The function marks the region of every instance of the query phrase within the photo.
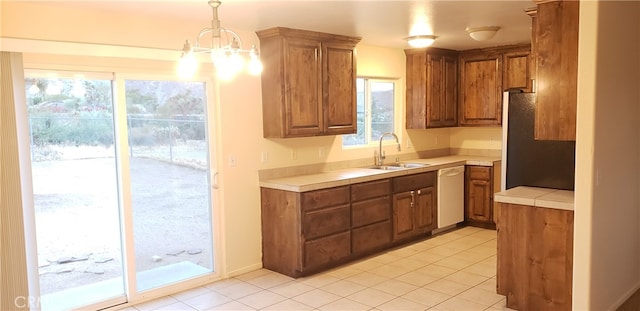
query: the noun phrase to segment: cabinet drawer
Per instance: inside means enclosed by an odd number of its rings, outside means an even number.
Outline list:
[[[310,241],[305,242],[304,268],[311,268],[333,263],[334,262],[346,257],[350,255],[351,245],[351,235],[349,231]]]
[[[351,213],[352,227],[358,227],[378,222],[389,219],[391,214],[390,202],[390,195],[361,202],[352,203]]]
[[[342,206],[333,207],[304,213],[303,218],[303,235],[306,240],[308,240],[348,230],[351,222],[349,205],[340,205]]]
[[[351,201],[358,201],[388,195],[390,192],[390,179],[384,179],[384,180],[355,184],[351,186]]]
[[[325,207],[335,206],[349,203],[350,197],[349,186],[342,186],[344,187],[339,187],[319,190],[315,191],[305,192],[301,194],[301,207],[303,211],[307,211]]]
[[[435,186],[436,180],[436,172],[428,172],[426,173],[422,173],[404,176],[398,177],[393,178],[393,192],[398,193],[408,191]]]
[[[352,230],[352,238],[353,252],[358,253],[367,251],[382,247],[391,242],[391,223],[389,219],[388,221],[383,222],[359,228]]]
[[[467,166],[466,168],[468,171],[468,175],[470,179],[479,180],[490,180],[491,176],[491,169],[490,167],[478,166]]]

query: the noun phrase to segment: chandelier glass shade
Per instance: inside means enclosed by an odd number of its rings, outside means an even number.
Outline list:
[[[200,31],[193,46],[189,40],[184,43],[181,57],[178,64],[178,75],[182,78],[192,78],[198,70],[200,59],[197,57],[201,54],[209,54],[216,73],[219,78],[225,80],[229,80],[236,76],[239,72],[246,69],[251,75],[260,75],[263,67],[259,57],[259,52],[254,44],[249,50],[243,49],[241,38],[235,32],[220,27],[220,21],[218,17],[218,9],[221,4],[220,0],[209,0],[208,3],[212,9],[212,14],[211,27],[205,28]],[[208,46],[201,46],[201,40],[206,42],[206,37],[210,38]]]

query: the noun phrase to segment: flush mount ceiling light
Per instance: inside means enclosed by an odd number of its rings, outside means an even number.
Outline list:
[[[214,0],[209,0],[208,3],[212,10],[212,14],[211,27],[201,29],[193,46],[187,39],[184,45],[178,67],[178,74],[183,78],[190,78],[194,76],[198,66],[197,54],[209,53],[217,74],[222,80],[229,80],[242,70],[245,64],[245,60],[242,54],[247,54],[249,58],[247,69],[251,75],[259,75],[262,70],[262,64],[259,59],[258,50],[254,44],[249,50],[242,49],[242,41],[238,34],[228,29],[221,28],[218,16],[218,9],[222,1]],[[209,33],[210,38],[209,47],[204,47],[200,45],[200,40]]]
[[[478,41],[485,41],[490,39],[494,37],[497,32],[500,28],[499,26],[486,26],[482,27],[468,28],[466,30],[470,37],[475,40]]]
[[[410,46],[416,48],[422,48],[430,46],[434,42],[437,37],[432,35],[414,35],[416,36],[412,36],[405,38]]]

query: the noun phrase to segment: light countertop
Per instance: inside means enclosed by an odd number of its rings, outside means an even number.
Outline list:
[[[559,209],[574,211],[574,191],[543,188],[522,186],[518,186],[495,194],[494,199],[496,202],[512,204],[516,204],[534,206],[538,207]]]
[[[462,155],[455,155],[451,156],[447,156],[423,159],[417,159],[402,161],[402,163],[412,163],[429,164],[423,167],[409,168],[398,170],[384,170],[369,168],[348,168],[317,173],[272,179],[260,181],[260,187],[270,188],[296,192],[301,192],[321,189],[393,177],[436,170],[455,166],[466,165],[493,166],[495,162],[501,161],[499,157],[474,156]]]

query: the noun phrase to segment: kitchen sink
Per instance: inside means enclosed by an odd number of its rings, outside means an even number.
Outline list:
[[[394,164],[378,165],[368,167],[373,169],[388,170],[397,170],[414,168],[418,168],[427,166],[430,164],[414,163],[392,163]]]

